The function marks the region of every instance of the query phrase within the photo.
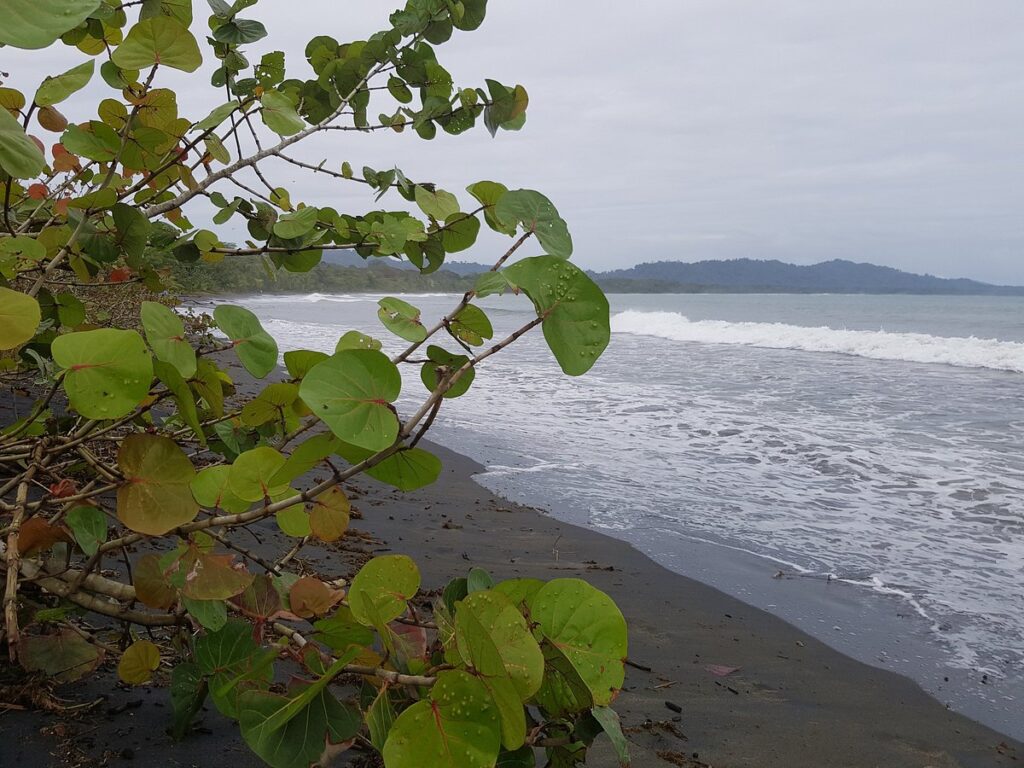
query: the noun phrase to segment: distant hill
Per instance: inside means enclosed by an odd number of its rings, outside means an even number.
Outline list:
[[[887,267],[838,259],[811,265],[796,265],[774,260],[735,259],[692,262],[666,261],[642,263],[630,268],[589,274],[608,292],[664,293],[738,292],[911,294],[968,295],[1024,295],[1024,286],[1001,286],[962,278],[949,279],[911,273]],[[354,253],[345,250],[324,253],[324,262],[349,267],[386,264],[397,269],[414,269],[410,264],[390,259],[365,261]],[[489,267],[483,264],[450,260],[445,263],[443,269],[461,276],[469,276],[486,271]]]
[[[866,293],[1018,295],[1024,295],[1024,287],[995,285],[967,279],[949,279],[911,273],[884,266],[840,260],[833,260],[811,265],[794,265],[775,260],[736,259],[692,262],[663,261],[640,264],[632,268],[592,274],[606,290],[628,290],[631,284],[644,288],[644,292],[689,292],[700,291]]]

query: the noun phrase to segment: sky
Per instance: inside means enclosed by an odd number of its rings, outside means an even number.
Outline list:
[[[482,85],[484,77],[524,85],[531,96],[527,122],[521,133],[501,132],[493,140],[482,126],[467,134],[424,142],[411,133],[333,134],[304,143],[294,154],[309,161],[400,168],[413,180],[432,181],[472,202],[462,190],[483,178],[545,192],[568,222],[576,245],[574,260],[589,269],[621,268],[643,261],[770,257],[803,265],[839,257],[950,277],[964,276],[997,283],[1024,284],[1024,4],[1017,0],[859,0],[854,4],[809,0],[652,0],[630,3],[590,0],[490,0],[486,22],[478,32],[458,33],[436,53],[460,85]],[[271,35],[250,48],[252,60],[265,50],[284,49],[293,72],[307,73],[301,50],[312,35],[329,34],[344,42],[381,29],[397,3],[374,0],[264,0],[244,14],[264,21]],[[354,212],[374,208],[365,188],[274,166],[272,181],[293,188],[293,198]],[[0,51],[0,69],[11,74],[8,84],[31,92],[40,78],[79,63],[81,54],[59,46],[40,52]],[[180,96],[183,112],[198,119],[223,96],[192,81]],[[106,88],[98,78],[64,109],[72,121],[89,119],[88,107]],[[501,252],[504,241],[489,234],[459,258],[485,262]],[[158,83],[182,86],[190,80],[174,74]]]

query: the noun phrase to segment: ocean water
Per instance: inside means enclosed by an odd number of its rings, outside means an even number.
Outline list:
[[[506,496],[543,507],[565,520],[622,537],[667,566],[772,611],[861,659],[911,675],[936,696],[1012,735],[1024,734],[1024,298],[797,295],[612,295],[612,344],[590,374],[579,378],[562,376],[537,331],[483,364],[469,393],[442,408],[432,438],[483,460],[487,467],[479,482]],[[331,349],[340,334],[351,328],[373,333],[398,350],[376,319],[376,295],[256,296],[237,301],[256,312],[283,348]],[[501,337],[528,320],[532,309],[524,297],[500,297],[483,301]],[[406,296],[433,320],[455,305],[457,296]],[[401,405],[425,394],[416,369],[410,365]]]

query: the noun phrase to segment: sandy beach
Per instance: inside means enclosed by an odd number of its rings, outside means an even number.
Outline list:
[[[497,577],[584,577],[617,600],[630,625],[630,669],[616,706],[630,740],[634,765],[730,768],[889,768],[976,768],[1020,765],[1024,745],[949,710],[907,678],[854,661],[778,619],[711,588],[664,569],[627,544],[592,531],[561,523],[543,512],[509,502],[488,492],[472,479],[483,467],[450,449],[432,445],[445,464],[442,477],[434,486],[404,494],[366,479],[348,486],[358,518],[348,536],[336,545],[309,544],[295,561],[327,578],[350,577],[368,557],[387,552],[407,553],[419,562],[425,590],[437,589],[475,565]],[[7,708],[0,712],[0,766],[101,766],[145,762],[154,766],[260,765],[241,740],[236,726],[207,706],[196,731],[180,743],[165,734],[170,714],[166,669],[153,685],[130,689],[117,683],[110,661],[99,675],[59,691],[69,705],[103,700],[76,717]],[[234,534],[237,542],[260,552],[280,552],[291,546],[272,520]],[[610,745],[601,737],[592,752],[593,766],[614,766]],[[232,362],[229,369],[241,381],[246,374]]]

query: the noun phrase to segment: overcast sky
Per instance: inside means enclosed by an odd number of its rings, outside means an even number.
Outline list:
[[[577,262],[599,270],[659,259],[776,258],[801,264],[842,257],[935,274],[1024,285],[1024,4],[1017,0],[861,0],[845,3],[810,0],[650,0],[634,3],[582,0],[490,0],[487,21],[477,33],[459,33],[437,53],[461,85],[481,84],[484,77],[525,85],[531,96],[527,124],[521,133],[501,132],[493,141],[483,129],[426,143],[412,134],[330,135],[295,153],[309,159],[386,168],[397,164],[413,179],[432,180],[459,194],[472,181],[488,178],[543,191],[556,203],[574,235]],[[371,0],[265,0],[245,14],[265,21],[271,34],[251,51],[283,49],[304,75],[303,43],[316,33],[354,40],[381,27],[396,3]],[[0,51],[0,69],[11,73],[10,84],[31,92],[40,77],[80,61],[73,50],[58,48],[40,52]],[[371,207],[364,190],[275,168],[275,178],[308,202],[352,210]],[[197,119],[222,100],[217,93],[201,94],[192,85],[182,111]],[[464,258],[487,260],[501,243],[484,237]],[[69,119],[87,120],[85,93],[67,106]],[[93,93],[105,89],[97,76]]]

